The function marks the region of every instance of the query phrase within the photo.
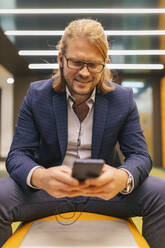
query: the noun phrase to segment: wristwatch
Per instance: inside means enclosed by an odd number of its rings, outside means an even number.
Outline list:
[[[128,194],[131,193],[134,187],[134,185],[133,180],[134,182],[133,177],[129,171],[122,168],[121,169],[127,172],[128,173],[128,177],[126,186],[120,193],[124,194]]]
[[[125,193],[130,193],[132,189],[132,177],[129,173],[126,187],[124,190]]]

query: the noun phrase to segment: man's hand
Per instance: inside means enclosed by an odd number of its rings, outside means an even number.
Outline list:
[[[76,179],[71,176],[72,172],[68,167],[64,165],[60,166],[52,167],[47,169],[43,168],[36,168],[32,175],[31,181],[32,185],[38,188],[47,191],[51,195],[57,198],[66,197],[73,197],[82,195],[83,196],[95,197],[99,197],[105,200],[111,199],[126,187],[126,185],[128,178],[128,174],[124,171],[105,164],[103,168],[102,173],[99,177],[86,179],[82,184]]]
[[[51,195],[57,198],[66,197],[70,197],[77,196],[81,194],[81,191],[79,186],[80,184],[77,179],[73,178],[71,175],[71,169],[64,165],[60,166],[58,166],[52,167],[47,169],[39,167],[35,169],[32,175],[31,180],[31,184],[36,187],[40,189],[42,189],[46,191]]]
[[[81,186],[83,190],[83,195],[85,196],[98,197],[108,200],[112,198],[124,189],[126,186],[128,178],[128,173],[120,169],[115,168],[111,166],[105,164],[103,168],[102,174],[99,177],[95,178],[90,178],[85,180],[84,184],[81,185]]]

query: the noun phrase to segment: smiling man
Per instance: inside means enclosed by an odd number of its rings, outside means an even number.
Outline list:
[[[83,101],[88,99],[92,92],[99,82],[101,78],[103,69],[104,69],[105,63],[103,56],[100,53],[96,46],[95,46],[86,39],[84,38],[77,38],[72,41],[66,50],[65,54],[59,53],[58,60],[60,65],[63,69],[63,72],[66,83],[71,94],[75,99],[77,101]]]
[[[148,176],[152,165],[143,134],[139,122],[139,117],[136,105],[133,99],[132,89],[124,88],[110,81],[111,76],[109,71],[106,67],[109,45],[103,29],[99,22],[89,19],[81,19],[72,22],[67,26],[58,46],[59,52],[58,59],[59,69],[54,78],[32,83],[21,107],[19,117],[10,151],[6,163],[10,178],[0,179],[0,242],[1,246],[11,235],[11,222],[16,221],[28,221],[58,213],[80,210],[80,206],[83,211],[92,212],[124,218],[143,216],[143,234],[151,248],[163,248],[165,243],[164,229],[165,225],[165,180]],[[72,165],[77,158],[84,159],[103,159],[105,163],[100,176],[93,178],[88,178],[82,183],[72,177]],[[123,164],[119,161],[114,147],[118,141],[125,158]]]

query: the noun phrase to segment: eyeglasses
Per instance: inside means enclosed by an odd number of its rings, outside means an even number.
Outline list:
[[[81,69],[85,66],[83,65],[86,65],[89,72],[94,73],[101,73],[103,70],[105,66],[105,64],[96,63],[88,62],[80,61],[73,59],[69,58],[68,59],[64,53],[64,56],[67,62],[67,67],[74,70],[83,70]]]

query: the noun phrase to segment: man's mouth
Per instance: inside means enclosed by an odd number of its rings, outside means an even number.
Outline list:
[[[88,81],[81,81],[76,79],[77,82],[81,84],[85,84],[90,83],[89,79]]]

